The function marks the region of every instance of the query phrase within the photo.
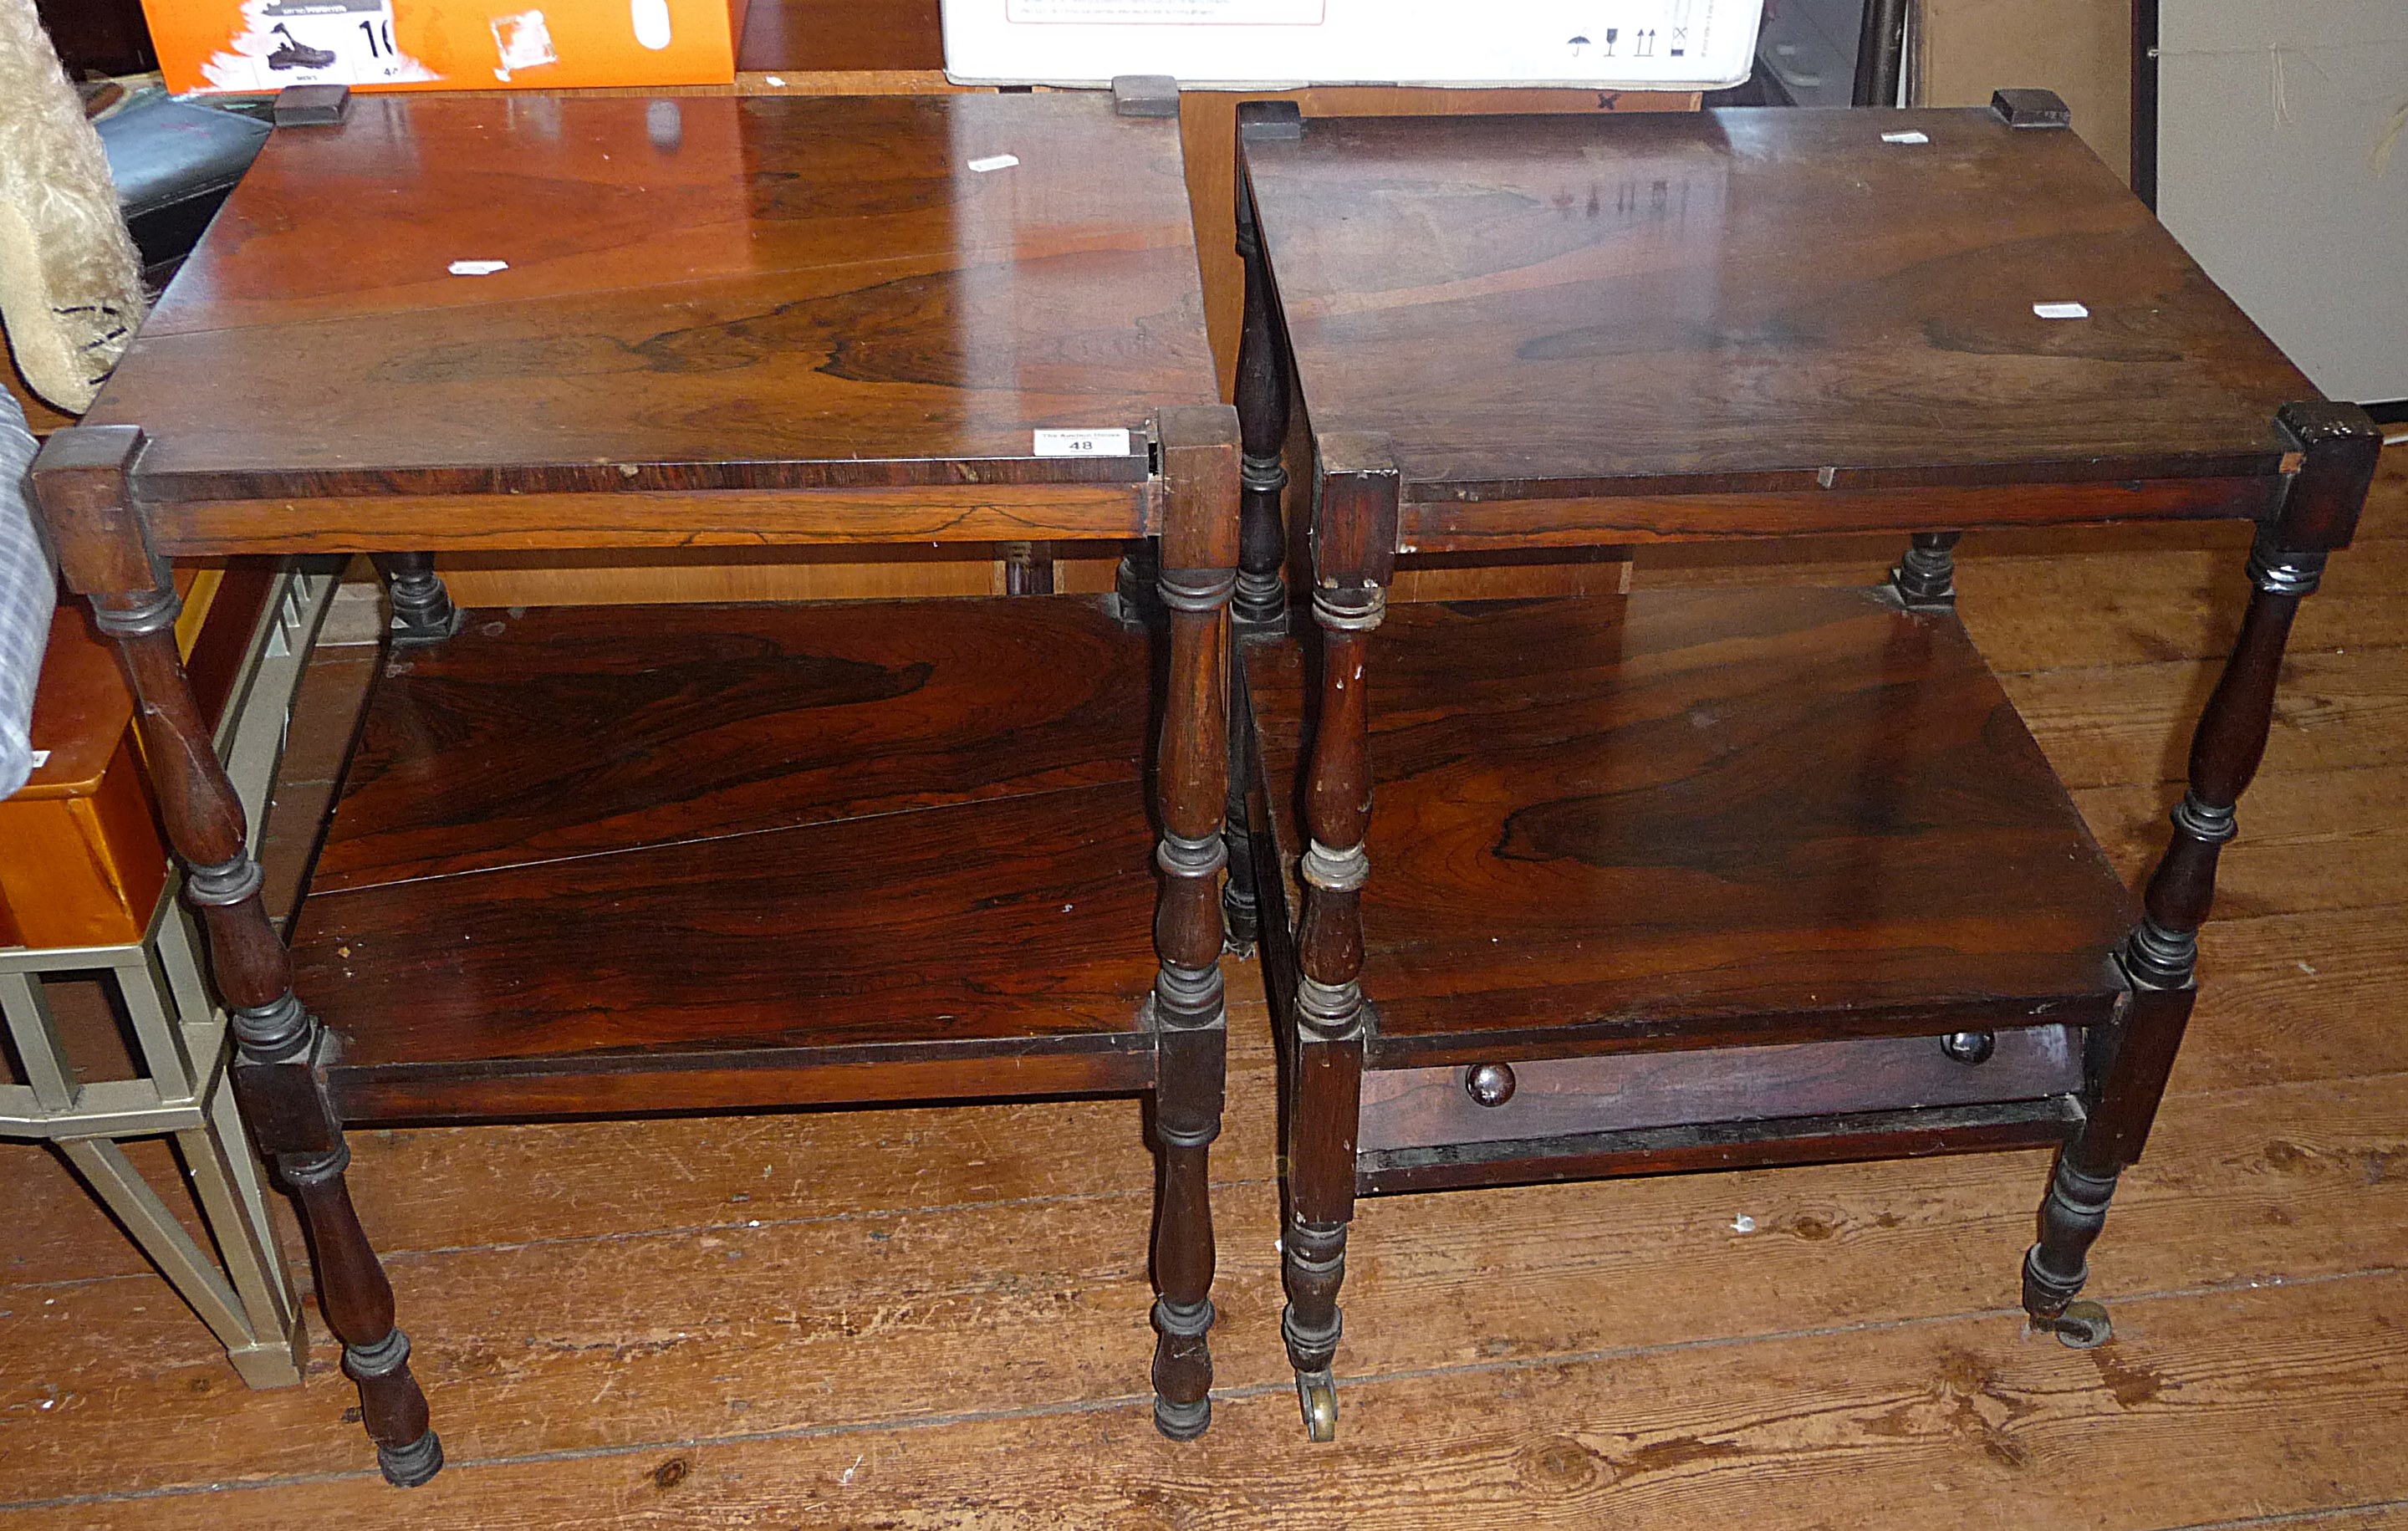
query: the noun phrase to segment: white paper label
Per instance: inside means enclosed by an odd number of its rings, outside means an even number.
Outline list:
[[[332,83],[357,85],[437,79],[436,74],[394,46],[393,0],[244,0],[241,9],[243,30],[203,64],[201,72],[210,87],[225,91],[271,92],[289,85]]]
[[[1885,133],[1881,136],[1882,141],[1885,143],[1906,145],[1917,145],[1929,143],[1928,136],[1919,131],[1909,130],[1900,132]]]
[[[1509,0],[1503,5],[1469,5],[1461,0],[941,0],[947,73],[958,82],[1100,86],[1118,74],[1168,74],[1192,87],[1363,82],[1688,89],[1731,84],[1747,78],[1766,0]]]
[[[2062,302],[2040,302],[2032,305],[2032,310],[2039,318],[2050,320],[2077,320],[2091,317],[2086,306],[2079,302],[2066,301]]]
[[[30,759],[31,768],[37,770],[45,766],[50,757],[51,751],[47,750],[35,750],[30,751]]]
[[[1131,453],[1130,433],[1125,429],[1100,430],[1037,430],[1034,434],[1033,452],[1037,457],[1126,457]]]
[[[450,263],[448,269],[450,274],[457,276],[482,276],[494,274],[508,269],[509,262],[499,260],[456,260]]]
[[[986,173],[1016,165],[1020,163],[1015,154],[1001,153],[994,155],[972,159],[967,162],[968,166],[972,172]]]

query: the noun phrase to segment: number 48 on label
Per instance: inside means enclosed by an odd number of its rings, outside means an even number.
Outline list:
[[[1039,430],[1034,432],[1033,453],[1039,457],[1125,457],[1131,454],[1130,433],[1125,429],[1100,430]]]

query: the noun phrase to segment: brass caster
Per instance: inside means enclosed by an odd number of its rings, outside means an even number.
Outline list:
[[[1316,1442],[1334,1441],[1337,1428],[1337,1408],[1333,1377],[1329,1371],[1297,1373],[1296,1382],[1302,1416],[1310,1439]]]
[[[2048,1324],[2061,1344],[2079,1350],[2092,1350],[2105,1344],[2112,1337],[2112,1326],[2106,1309],[2098,1302],[2084,1300],[2068,1304],[2061,1315]]]

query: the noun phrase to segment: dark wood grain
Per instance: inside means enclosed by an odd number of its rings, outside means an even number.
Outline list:
[[[1393,608],[1368,664],[1373,782],[1363,987],[1378,1016],[1369,1047],[1378,1067],[1828,1035],[1942,1032],[1986,1023],[2105,1020],[2117,989],[2108,960],[2131,923],[2130,901],[1954,617],[1906,614],[1870,592],[1810,589]],[[1296,645],[1259,644],[1247,656],[1274,826],[1287,866],[1302,850],[1294,820],[1304,669]]]
[[[638,620],[612,608],[479,609],[446,646],[396,657],[377,688],[312,886],[318,894],[383,883],[1069,788],[1140,782],[1147,749],[1150,651],[1092,596],[1046,598],[647,608]]]
[[[647,612],[639,634],[619,614],[594,611],[478,612],[450,645],[387,663],[296,938],[304,987],[342,1042],[331,1077],[352,1116],[764,1105],[834,1095],[801,1075],[882,1062],[921,1069],[885,1090],[978,1094],[974,1059],[1061,1056],[1050,1073],[996,1072],[1001,1094],[1040,1080],[1051,1089],[1135,1088],[1152,1081],[1152,1042],[1140,1014],[1156,968],[1147,937],[1156,887],[1146,794],[1150,638],[1113,621],[1098,596],[685,609]],[[1221,798],[1216,744],[1185,811],[1210,845]],[[1175,682],[1211,697],[1211,619]],[[558,1078],[640,1076],[639,1094],[603,1082],[579,1106]],[[845,1089],[880,1090],[856,1069]]]
[[[495,1113],[510,1075],[642,1072],[652,1109],[678,1109],[681,1069],[742,1066],[747,1053],[781,1067],[1013,1054],[1052,1042],[1095,1053],[1151,1053],[1139,1016],[1155,972],[1147,935],[1155,894],[1142,788],[1133,781],[381,886],[308,899],[295,931],[299,980],[343,1047],[330,1076],[351,1116],[366,1116],[372,1086],[417,1086],[426,1117]],[[480,1082],[503,1079],[489,1099]]]
[[[1030,432],[1042,427],[1144,429],[1154,408],[1214,397],[1176,124],[1112,117],[1108,100],[1059,95],[858,98],[363,98],[343,126],[273,140],[137,340],[90,419],[146,426],[145,494],[163,500],[322,495],[1141,480],[1145,451],[1104,458],[1034,458]],[[510,262],[490,277],[450,276],[458,259]],[[1020,164],[981,174],[968,161],[1004,152]]]
[[[1245,159],[1306,404],[1319,433],[1380,432],[1392,437],[1411,501],[1460,493],[1494,500],[1618,492],[1812,490],[1827,468],[1865,488],[1963,481],[2109,479],[2273,473],[2292,446],[2272,425],[2278,408],[2315,392],[2073,135],[2014,131],[1986,110],[1870,112],[1725,109],[1698,114],[1309,122],[1299,139],[1245,143]],[[2043,321],[2031,305],[2064,299],[2088,305],[2087,321]],[[1922,145],[1884,144],[1881,133],[1912,128],[1928,136]]]

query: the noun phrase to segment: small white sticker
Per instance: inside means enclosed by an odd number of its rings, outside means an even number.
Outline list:
[[[2032,311],[2040,318],[2053,320],[2086,319],[2091,316],[2086,305],[2079,302],[2067,301],[2063,302],[2041,302],[2032,305]]]
[[[1914,145],[1929,143],[1928,136],[1919,131],[1909,130],[1900,132],[1885,133],[1881,136],[1882,142],[1892,144]]]
[[[1017,165],[1020,162],[1016,156],[1008,152],[968,160],[968,166],[973,172],[985,173]]]
[[[537,8],[519,13],[491,18],[490,26],[495,43],[499,63],[494,73],[497,81],[510,83],[514,71],[531,69],[558,62],[558,56],[543,12]]]
[[[773,88],[781,89],[786,87],[787,82],[782,77],[775,75],[767,75],[764,77],[765,82]]]
[[[449,273],[457,276],[482,276],[494,274],[509,268],[509,262],[500,260],[454,260],[448,267]]]
[[[1086,430],[1040,430],[1033,432],[1033,453],[1039,457],[1111,457],[1131,455],[1130,433],[1125,429]]]
[[[45,766],[50,757],[51,751],[47,750],[35,750],[30,751],[31,768],[37,770]]]

